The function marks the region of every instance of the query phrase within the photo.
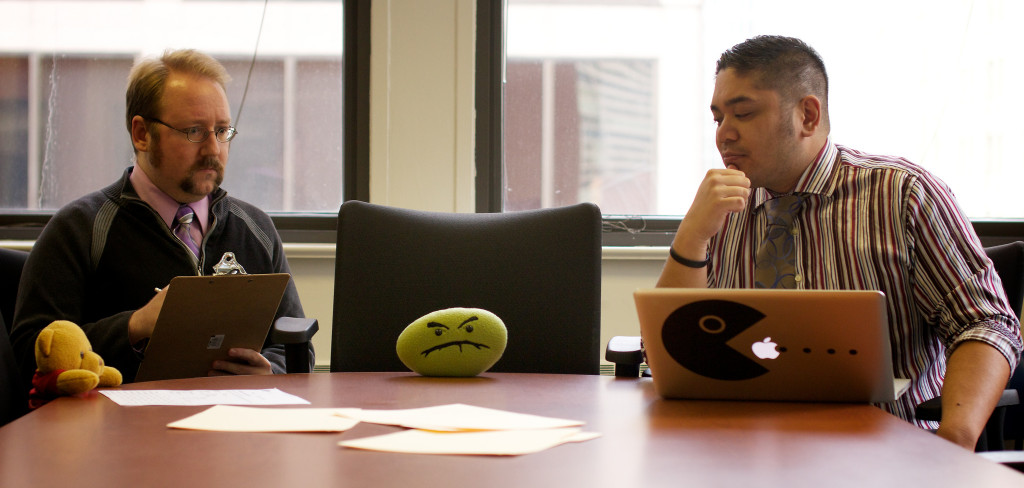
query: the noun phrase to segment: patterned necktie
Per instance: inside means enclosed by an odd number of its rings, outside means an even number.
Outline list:
[[[181,205],[178,210],[175,216],[175,225],[172,232],[191,250],[194,255],[198,258],[200,253],[199,247],[192,237],[190,232],[190,228],[194,218],[194,211],[189,205]]]
[[[768,220],[768,225],[766,235],[757,251],[755,259],[755,288],[796,288],[796,272],[795,268],[796,252],[796,244],[793,228],[795,217],[803,204],[803,197],[792,194],[765,201],[764,206]]]

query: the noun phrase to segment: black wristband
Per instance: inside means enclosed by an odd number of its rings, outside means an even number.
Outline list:
[[[685,258],[677,253],[670,245],[669,250],[670,256],[673,260],[682,265],[691,268],[701,268],[706,267],[709,261],[707,257],[702,261],[696,261]]]

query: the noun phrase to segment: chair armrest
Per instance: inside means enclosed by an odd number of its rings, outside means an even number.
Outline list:
[[[999,463],[1018,471],[1024,472],[1024,451],[1010,450],[998,450],[996,451],[979,452],[978,455],[991,461]]]
[[[641,338],[638,336],[615,336],[610,339],[606,347],[605,359],[615,364],[615,376],[620,377],[638,377],[640,366],[644,359],[641,349]]]
[[[271,342],[285,345],[285,360],[288,373],[311,373],[312,363],[310,352],[310,343],[313,336],[319,329],[318,320],[311,318],[279,317],[274,323],[271,329]]]
[[[1005,389],[997,403],[980,436],[975,450],[979,452],[992,450],[996,451],[1004,449],[1003,442],[1005,438],[1003,431],[1006,407],[1021,404],[1017,389]],[[937,396],[920,404],[916,407],[915,416],[918,420],[937,421],[941,422],[942,417],[941,396]]]
[[[297,344],[310,342],[313,336],[318,330],[318,323],[317,319],[311,318],[281,317],[274,322],[271,333],[271,341],[275,343],[284,344]]]
[[[941,395],[917,405],[916,410],[915,417],[920,420],[933,421],[941,421],[942,414],[941,401]],[[1020,404],[1020,399],[1017,390],[1013,389],[1005,389],[995,407],[996,409],[1003,407]]]

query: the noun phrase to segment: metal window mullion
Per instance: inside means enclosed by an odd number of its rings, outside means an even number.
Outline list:
[[[556,190],[555,179],[555,62],[548,59],[542,62],[541,83],[541,159],[540,184],[541,208],[549,208],[555,206],[555,194]]]
[[[288,56],[284,58],[283,75],[283,136],[282,159],[282,206],[285,211],[292,211],[295,207],[295,154],[296,116],[297,62],[294,56]]]
[[[41,165],[41,130],[40,123],[41,117],[40,110],[40,57],[38,53],[29,53],[28,58],[28,76],[27,99],[28,110],[27,173],[27,194],[26,209],[39,210],[40,187],[41,175],[40,171]]]

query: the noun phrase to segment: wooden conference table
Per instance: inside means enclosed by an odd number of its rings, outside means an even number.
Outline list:
[[[610,486],[837,487],[993,487],[1024,486],[1024,475],[979,457],[870,406],[744,402],[668,401],[658,399],[649,380],[594,376],[487,373],[472,379],[430,379],[409,373],[318,373],[264,377],[205,378],[132,384],[124,389],[227,389],[275,387],[309,400],[313,407],[407,408],[459,403],[586,421],[585,430],[603,434],[596,439],[517,457],[487,457],[398,454],[345,449],[337,441],[395,431],[396,427],[362,424],[345,433],[220,433],[168,429],[165,425],[209,407],[121,407],[98,393],[85,398],[61,398],[0,429],[0,487],[56,486],[175,486],[316,487],[320,486],[399,487],[528,487],[565,486],[591,488]]]

